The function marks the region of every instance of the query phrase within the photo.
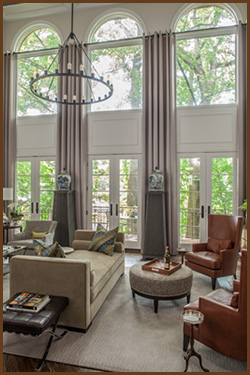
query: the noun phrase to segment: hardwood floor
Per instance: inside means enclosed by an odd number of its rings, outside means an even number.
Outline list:
[[[36,367],[38,363],[38,360],[22,357],[11,355],[3,354],[3,372],[34,372]],[[41,371],[42,372],[99,372],[91,369],[87,369],[79,367],[71,366],[58,363],[46,361]]]

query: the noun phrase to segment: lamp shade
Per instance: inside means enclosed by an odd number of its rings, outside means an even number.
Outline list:
[[[3,200],[13,200],[13,188],[3,188]]]

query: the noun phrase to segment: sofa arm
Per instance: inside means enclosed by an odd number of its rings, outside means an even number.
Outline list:
[[[193,244],[192,247],[192,251],[195,252],[203,251],[207,251],[207,243],[196,243],[198,244]]]
[[[238,250],[236,249],[227,249],[225,250],[221,250],[220,253],[221,265],[222,272],[222,276],[227,275],[232,275],[236,274],[237,263],[239,255]]]
[[[125,245],[121,242],[115,242],[114,251],[115,252],[121,253],[125,251],[124,246]]]
[[[240,281],[238,280],[233,280],[233,292],[239,292],[240,288]]]
[[[69,304],[61,315],[59,324],[80,329],[86,329],[90,323],[90,262],[88,261],[63,258],[54,258],[34,256],[18,255],[10,259],[10,296],[18,292],[29,292],[53,295],[58,296],[65,296],[69,298]]]
[[[73,246],[74,250],[88,250],[89,246],[91,241],[85,240],[79,240],[75,239],[72,243],[72,248]]]

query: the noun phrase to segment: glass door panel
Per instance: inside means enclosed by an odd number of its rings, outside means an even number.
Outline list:
[[[30,160],[18,160],[16,164],[16,200],[19,206],[24,213],[25,220],[48,220],[52,219],[53,198],[55,186],[55,160],[47,160],[36,158],[30,158]]]
[[[232,215],[233,213],[233,157],[218,157],[212,158],[211,177],[211,213],[217,214],[221,214]]]
[[[40,183],[39,185],[40,189],[39,206],[40,220],[52,220],[53,199],[54,195],[55,183],[55,161],[40,161],[40,174],[39,179]]]
[[[119,223],[120,229],[125,235],[125,241],[138,241],[138,159],[121,159],[119,167],[119,182],[120,180],[119,189]]]
[[[190,244],[199,242],[200,238],[200,158],[180,158],[180,192],[179,199],[180,201],[179,218],[180,244]]]
[[[130,248],[139,249],[141,240],[140,231],[141,220],[140,217],[141,193],[140,183],[141,177],[139,165],[140,161],[139,157],[127,155],[113,155],[107,156],[103,155],[98,157],[90,156],[89,159],[90,172],[88,182],[89,180],[88,208],[87,212],[88,218],[88,227],[95,231],[98,223],[102,224],[107,230],[118,226],[120,231],[125,234],[125,247]]]
[[[17,207],[24,213],[25,219],[26,220],[30,220],[31,218],[31,201],[32,203],[31,196],[31,161],[17,161],[16,166],[16,199]]]
[[[97,224],[99,223],[104,226],[104,228],[108,230],[110,226],[110,159],[105,160],[92,160],[92,179],[91,183],[92,187],[91,197],[91,211],[92,225],[91,223],[92,230],[97,230]]]
[[[198,154],[186,155],[180,155],[179,168],[179,246],[191,247],[191,244],[197,242],[206,242],[208,234],[208,224],[207,219],[209,213],[218,214],[234,215],[237,214],[237,190],[236,153],[202,153]]]

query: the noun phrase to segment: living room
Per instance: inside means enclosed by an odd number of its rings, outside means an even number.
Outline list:
[[[161,372],[184,371],[183,333],[191,326],[183,324],[182,313],[185,305],[218,290],[223,277],[240,279],[243,261],[237,248],[236,268],[228,273],[203,273],[193,265],[194,249],[211,238],[211,216],[245,217],[244,204],[247,198],[246,141],[246,36],[247,3],[142,3],[27,3],[9,4],[3,7],[4,93],[4,137],[3,186],[12,194],[4,199],[4,212],[8,218],[20,215],[17,228],[3,231],[8,234],[8,243],[23,236],[31,223],[58,221],[53,239],[69,252],[61,259],[50,259],[35,255],[32,249],[6,259],[10,270],[3,278],[4,301],[17,292],[36,292],[69,298],[69,303],[59,320],[59,333],[69,328],[62,340],[54,340],[41,371],[74,371]],[[33,371],[46,346],[48,338],[45,333],[38,337],[18,335],[4,332],[4,355],[5,371]],[[159,298],[150,298],[146,289],[155,277],[165,277],[147,271],[139,292],[138,286],[141,270],[135,268],[155,258],[163,258],[167,245],[172,263],[182,267],[162,281],[174,279],[183,271],[188,281],[178,285],[178,299],[164,301],[157,285]],[[246,371],[246,360],[199,340],[196,327],[194,348],[202,355],[203,366],[211,371]],[[89,251],[89,244],[98,233],[119,228],[112,257]],[[213,237],[239,242],[243,223],[239,220],[236,240],[220,233]],[[72,304],[73,299],[84,305],[84,319],[75,315],[76,305]],[[80,266],[82,275],[86,273],[85,297],[80,296]],[[189,371],[201,371],[197,358],[188,360]],[[60,177],[69,181],[68,188],[60,188]],[[49,231],[40,226],[35,232]],[[99,276],[106,268],[109,275]],[[75,84],[67,84],[72,75]],[[200,327],[206,327],[206,315]],[[101,277],[96,292],[93,287]],[[72,34],[77,37],[74,48]],[[66,40],[71,47],[62,47]],[[71,201],[62,203],[62,197]]]

